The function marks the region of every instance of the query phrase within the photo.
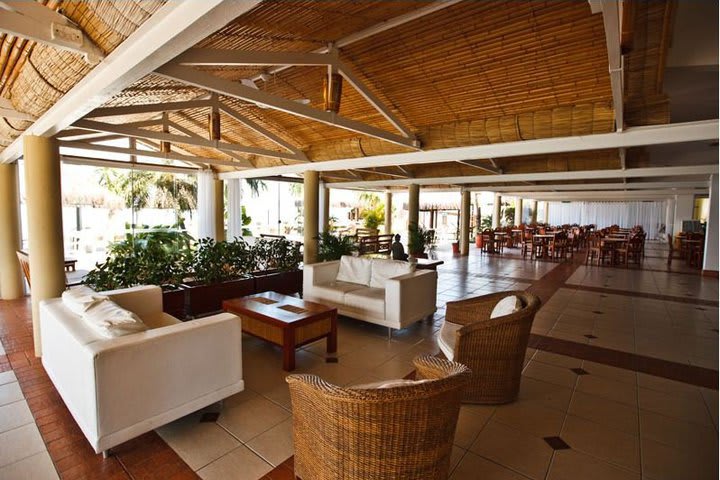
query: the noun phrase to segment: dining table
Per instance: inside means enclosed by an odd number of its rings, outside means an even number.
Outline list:
[[[534,234],[532,239],[539,239],[543,246],[536,256],[536,258],[542,258],[547,255],[548,250],[548,246],[550,241],[554,240],[557,234],[555,233],[546,233],[544,234]]]
[[[497,249],[497,245],[504,243],[506,238],[507,234],[506,232],[499,231],[497,232],[492,232],[493,238],[488,247],[488,253],[502,253],[502,247]]]

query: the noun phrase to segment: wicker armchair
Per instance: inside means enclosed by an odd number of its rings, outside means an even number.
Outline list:
[[[533,319],[541,304],[539,297],[524,291],[507,291],[464,300],[447,303],[446,322],[461,325],[455,332],[455,340],[452,360],[468,366],[472,372],[471,379],[465,390],[463,401],[468,403],[497,404],[512,402],[517,398],[525,355]],[[511,294],[519,297],[523,305],[522,309],[515,313],[490,319],[491,312],[499,301]]]
[[[332,385],[313,375],[291,375],[286,378],[290,388],[292,406],[295,456],[294,461],[295,475],[304,480],[336,480],[447,479],[449,471],[450,458],[463,390],[470,376],[468,368],[460,364],[428,356],[415,358],[418,379],[431,379],[435,381],[381,389],[363,389],[343,388]]]

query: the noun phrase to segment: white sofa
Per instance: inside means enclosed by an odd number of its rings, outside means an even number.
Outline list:
[[[339,314],[395,329],[401,329],[434,313],[436,309],[437,272],[430,270],[416,271],[414,265],[407,262],[344,256],[342,260],[305,265],[303,271],[303,299],[336,307]]]
[[[150,329],[143,332],[112,338],[100,336],[58,298],[41,302],[40,313],[42,348],[42,364],[72,415],[96,452],[107,452],[110,448],[243,390],[241,345],[242,337],[240,317],[224,313],[184,323],[162,311],[162,290],[155,286],[142,286],[122,290],[100,292],[122,307],[138,315]]]

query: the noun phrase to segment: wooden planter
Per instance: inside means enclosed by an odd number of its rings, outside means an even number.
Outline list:
[[[197,282],[188,282],[184,284],[187,316],[194,317],[220,311],[222,310],[222,301],[240,297],[255,293],[255,279],[251,277],[240,279],[232,280],[211,284],[205,284]]]
[[[182,288],[171,290],[163,290],[162,296],[163,302],[163,312],[167,313],[181,320],[185,320],[186,316],[185,305],[185,290]]]
[[[302,294],[303,274],[303,270],[294,270],[292,271],[279,271],[257,272],[253,273],[255,280],[255,293],[261,293],[269,291],[290,295],[297,293]]]

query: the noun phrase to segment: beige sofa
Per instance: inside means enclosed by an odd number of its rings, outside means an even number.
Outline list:
[[[303,268],[303,296],[306,300],[337,307],[339,314],[395,329],[401,329],[434,313],[436,308],[437,272],[429,270],[416,271],[413,264],[406,262],[358,257],[343,256],[341,260],[307,265]]]
[[[43,366],[77,423],[96,452],[106,451],[119,444],[243,390],[241,344],[241,320],[233,315],[224,313],[184,323],[162,311],[162,292],[158,286],[141,286],[122,290],[100,292],[123,308],[137,314],[148,327],[147,331],[107,339],[93,330],[59,298],[41,302],[40,309]]]

